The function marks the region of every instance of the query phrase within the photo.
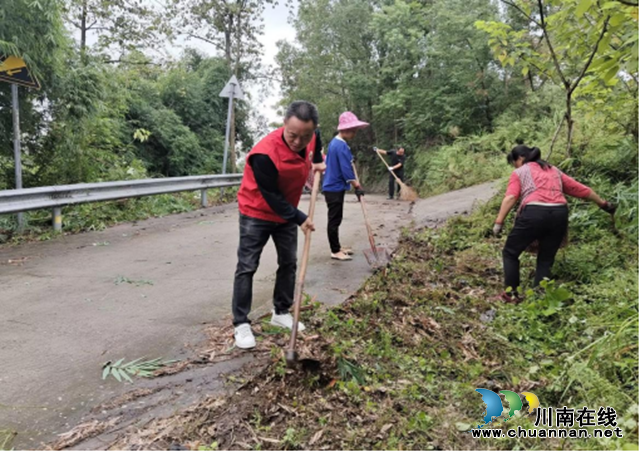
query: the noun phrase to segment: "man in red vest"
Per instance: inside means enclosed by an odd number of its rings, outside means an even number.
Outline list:
[[[293,303],[297,262],[297,227],[306,232],[315,230],[314,225],[298,207],[303,188],[310,171],[325,171],[321,152],[315,151],[314,132],[318,123],[318,112],[314,105],[305,101],[296,101],[289,106],[285,115],[284,126],[266,136],[248,153],[243,178],[238,195],[240,218],[240,237],[238,251],[238,262],[235,274],[232,306],[235,342],[237,347],[245,349],[255,347],[255,339],[251,330],[248,316],[251,310],[253,277],[258,267],[261,253],[269,238],[273,239],[278,256],[278,267],[273,297],[274,307],[271,324],[291,329],[294,323],[289,310]],[[314,153],[312,165],[309,158],[310,151]],[[304,330],[304,326],[299,322],[298,331]]]

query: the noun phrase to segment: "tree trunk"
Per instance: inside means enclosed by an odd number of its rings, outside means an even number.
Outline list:
[[[534,92],[536,91],[533,78],[531,71],[530,69],[527,74],[530,86],[532,92]]]
[[[238,69],[234,70],[232,50],[232,32],[234,25],[234,18],[233,13],[229,12],[227,16],[227,23],[224,32],[224,40],[225,57],[230,74],[236,75]],[[229,159],[227,165],[228,173],[236,173],[235,137],[236,133],[235,120],[235,99],[234,99],[231,106],[230,123],[229,146]]]
[[[572,118],[572,106],[571,104],[572,92],[568,92],[566,102],[566,109],[567,131],[567,142],[566,157],[569,158],[571,157],[571,145],[573,130],[574,122]]]
[[[229,70],[231,73],[232,63],[232,53],[231,49],[232,45],[231,38],[231,34],[233,27],[234,18],[232,13],[228,13],[227,18],[227,24],[224,31],[225,41],[225,56]]]
[[[549,151],[545,159],[545,160],[549,160],[552,154],[553,150],[553,149],[562,126],[566,118],[566,115],[561,118],[561,119],[555,132],[550,145]]]
[[[81,21],[81,25],[80,29],[81,37],[80,49],[81,53],[81,58],[83,62],[85,61],[86,51],[86,46],[87,24],[87,0],[83,0],[82,4]]]
[[[230,150],[229,154],[230,160],[230,172],[235,173],[237,168],[236,167],[237,158],[236,147],[236,109],[237,101],[238,100],[234,99],[231,112],[231,118],[230,141]]]
[[[491,112],[491,106],[489,92],[485,82],[485,73],[483,69],[481,72],[481,86],[483,91],[485,116],[487,121],[489,131],[493,131],[493,120]]]
[[[236,172],[236,150],[235,146],[236,132],[235,110],[237,101],[235,98],[234,100],[231,111],[230,151],[229,155],[231,163],[231,174]],[[233,73],[237,80],[239,70],[241,55],[240,31],[241,24],[240,17],[238,17],[236,23],[236,33],[235,64],[234,62]]]

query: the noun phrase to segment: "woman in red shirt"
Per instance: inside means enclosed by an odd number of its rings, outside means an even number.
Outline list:
[[[544,278],[549,278],[554,259],[566,233],[568,225],[568,213],[567,202],[564,194],[594,202],[607,213],[615,214],[616,206],[600,198],[593,190],[571,178],[555,167],[541,159],[541,151],[537,148],[530,148],[524,145],[518,145],[507,155],[507,161],[516,168],[509,180],[508,187],[493,229],[497,236],[501,231],[506,217],[517,201],[521,199],[514,227],[510,232],[503,250],[503,260],[505,280],[505,287],[511,288],[511,293],[504,292],[501,297],[504,301],[511,302],[518,301],[518,288],[520,284],[519,255],[533,243],[538,240],[538,250],[535,283],[536,287]]]

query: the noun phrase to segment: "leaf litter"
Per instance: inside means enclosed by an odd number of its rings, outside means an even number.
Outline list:
[[[391,264],[368,280],[356,295],[338,307],[326,308],[316,305],[305,307],[304,320],[308,328],[300,339],[299,356],[317,359],[322,364],[317,372],[286,368],[283,352],[289,335],[262,320],[252,326],[257,338],[257,347],[251,352],[266,363],[260,371],[249,376],[238,375],[228,380],[241,383],[228,395],[204,398],[198,403],[167,418],[157,418],[144,425],[127,429],[107,448],[114,450],[207,449],[212,443],[222,450],[261,449],[265,450],[442,449],[523,449],[572,447],[555,440],[505,440],[498,443],[474,440],[466,431],[482,418],[485,407],[474,388],[484,387],[491,390],[540,391],[552,383],[544,374],[529,375],[523,370],[531,368],[531,362],[545,362],[547,352],[532,353],[506,337],[499,320],[517,307],[501,305],[486,294],[500,290],[500,277],[483,265],[498,266],[498,252],[491,263],[486,253],[465,250],[465,265],[460,273],[460,257],[455,251],[438,249],[432,241],[413,236],[403,238]],[[233,348],[233,326],[208,328],[209,343],[199,354],[202,361],[215,362],[237,358],[247,352]],[[534,419],[524,411],[517,419],[496,423],[497,428],[530,427]]]
[[[482,367],[481,360],[489,362],[488,370],[500,365],[500,352],[479,338],[486,327],[478,317],[492,305],[486,299],[476,300],[477,308],[468,305],[465,292],[456,290],[457,280],[450,275],[457,271],[455,260],[450,259],[443,272],[436,272],[428,262],[434,251],[432,247],[404,238],[392,266],[376,274],[345,304],[332,308],[308,306],[303,316],[308,328],[298,344],[300,356],[320,360],[321,368],[315,372],[287,368],[282,351],[288,341],[288,334],[264,321],[255,322],[252,327],[257,338],[257,347],[251,351],[268,362],[261,371],[249,378],[235,377],[241,384],[231,395],[207,398],[169,418],[153,420],[144,426],[129,430],[108,447],[127,450],[184,448],[194,450],[215,443],[222,450],[251,449],[294,449],[475,448],[480,446],[459,432],[455,422],[473,422],[474,417],[481,418],[482,405],[479,401],[471,416],[455,401],[443,404],[434,388],[433,377],[437,371],[456,372],[459,365]],[[216,362],[235,358],[247,352],[233,347],[233,326],[207,329],[208,345],[199,354],[205,361]],[[447,379],[468,378],[469,387],[482,387],[486,380],[479,375],[449,375]],[[463,309],[470,318],[461,325],[458,311]],[[539,384],[526,382],[527,388]],[[445,428],[432,429],[438,423]]]

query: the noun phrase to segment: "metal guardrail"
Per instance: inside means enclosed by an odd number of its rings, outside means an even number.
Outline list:
[[[201,206],[207,206],[207,189],[220,188],[240,185],[242,174],[228,174],[226,175],[210,175],[109,182],[67,185],[40,187],[24,189],[0,191],[0,214],[7,214],[42,209],[53,209],[53,220],[54,230],[61,230],[61,208],[68,205],[116,200],[121,199],[179,192],[201,190]]]

